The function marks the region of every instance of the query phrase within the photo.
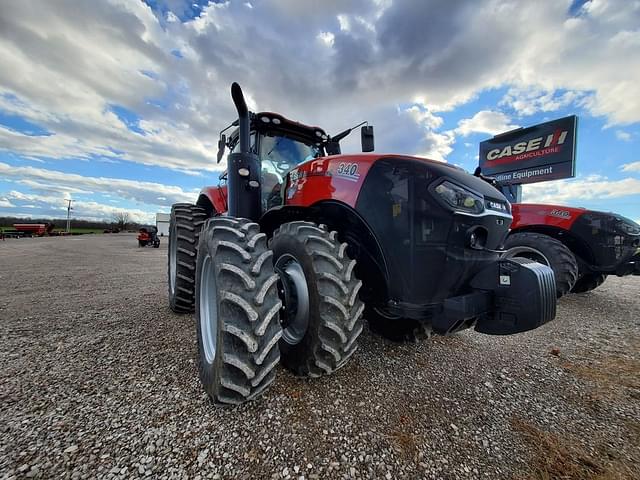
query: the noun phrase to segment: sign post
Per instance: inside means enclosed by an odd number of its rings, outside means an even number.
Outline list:
[[[574,115],[525,128],[521,128],[497,135],[492,138],[480,143],[479,164],[483,175],[494,177],[503,186],[518,186],[524,184],[564,178],[571,178],[575,176],[575,160],[577,121],[577,117]]]
[[[65,200],[68,202],[67,211],[67,219],[66,232],[69,233],[70,233],[70,211],[74,208],[72,208],[71,204],[73,200],[69,199]]]

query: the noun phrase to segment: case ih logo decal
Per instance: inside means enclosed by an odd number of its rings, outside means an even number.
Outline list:
[[[557,130],[554,134],[547,135],[546,137],[540,137],[532,139],[528,141],[519,142],[514,145],[507,145],[501,149],[497,148],[488,152],[486,158],[492,165],[495,165],[547,155],[560,152],[561,147],[567,137],[568,131]]]
[[[572,116],[498,135],[480,144],[480,166],[484,175],[492,176],[504,184],[514,184],[531,183],[546,180],[573,177],[575,172],[575,148],[577,117]]]

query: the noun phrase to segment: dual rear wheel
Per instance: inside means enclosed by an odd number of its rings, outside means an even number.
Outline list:
[[[362,313],[365,307],[357,295],[362,283],[354,275],[355,260],[350,259],[346,252],[347,245],[338,241],[337,234],[310,222],[293,222],[284,224],[274,232],[270,245],[258,225],[245,219],[219,216],[206,220],[199,235],[194,278],[200,378],[206,391],[217,404],[239,404],[259,396],[275,379],[275,367],[280,362],[297,375],[315,377],[331,373],[343,366],[357,349],[357,340],[363,328]]]

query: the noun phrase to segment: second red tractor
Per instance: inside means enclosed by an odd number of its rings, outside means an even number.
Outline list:
[[[580,293],[592,290],[601,285],[609,275],[625,276],[630,275],[640,275],[640,225],[626,218],[616,214],[556,205],[518,203],[511,205],[514,219],[509,236],[506,242],[506,257],[525,257],[550,266],[554,271],[558,297],[568,293]]]

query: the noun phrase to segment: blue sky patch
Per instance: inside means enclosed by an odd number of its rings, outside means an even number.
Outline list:
[[[48,130],[22,117],[10,114],[0,110],[0,124],[10,129],[29,136],[47,136],[52,134]]]
[[[127,128],[132,131],[145,136],[145,132],[141,129],[139,125],[140,121],[140,117],[133,111],[121,106],[117,105],[111,105],[110,109]]]

